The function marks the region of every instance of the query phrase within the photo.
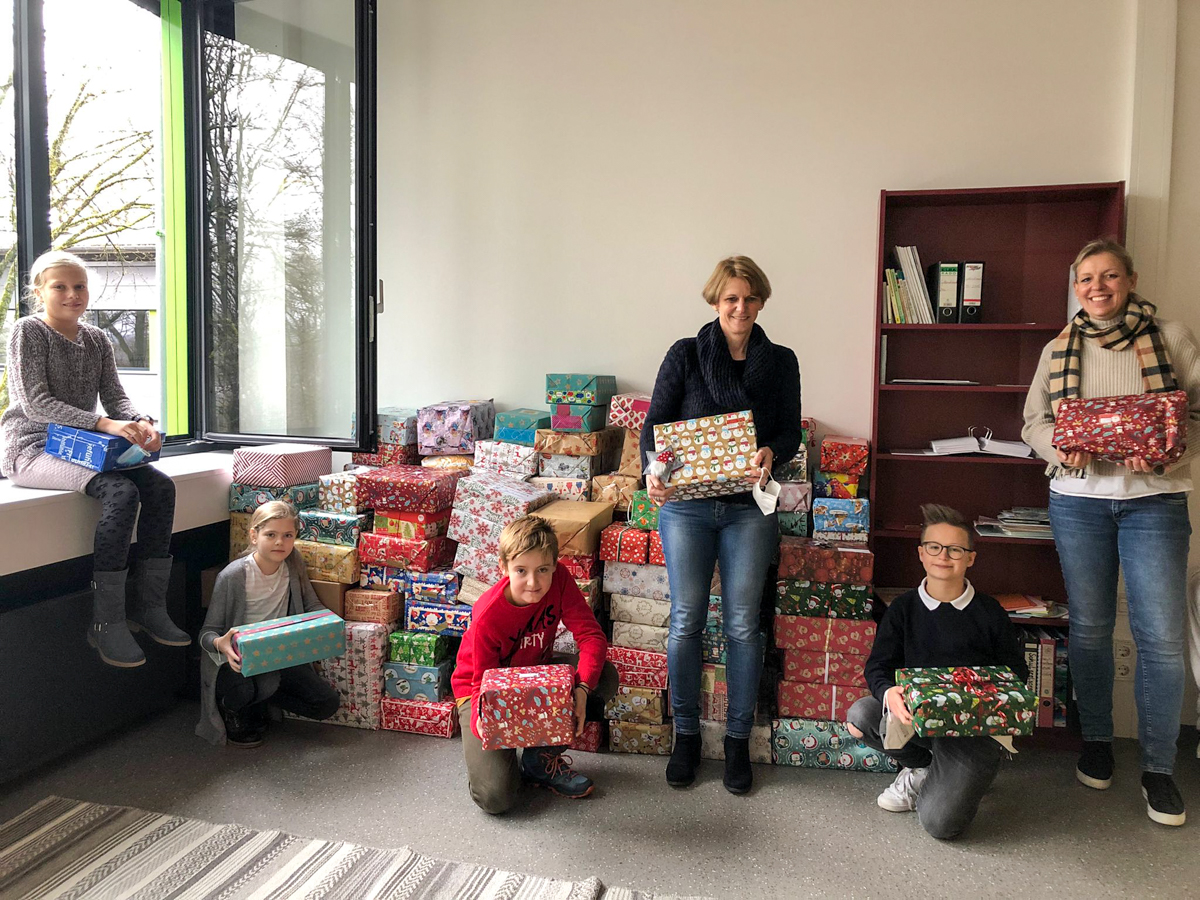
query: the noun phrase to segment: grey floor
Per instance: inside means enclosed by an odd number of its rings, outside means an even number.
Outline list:
[[[1118,741],[1118,779],[1108,793],[1085,789],[1073,780],[1073,754],[1028,750],[1006,766],[967,837],[941,844],[925,836],[912,814],[884,813],[873,801],[889,777],[756,766],[756,788],[750,796],[732,797],[721,788],[719,763],[705,762],[700,783],[686,791],[671,790],[662,779],[662,758],[609,754],[576,754],[576,764],[599,783],[593,798],[573,802],[531,790],[525,810],[502,818],[488,817],[473,806],[466,793],[460,742],[289,721],[275,726],[266,745],[255,751],[212,748],[191,734],[199,706],[186,704],[144,725],[0,788],[0,822],[49,794],[384,847],[405,845],[431,855],[566,879],[597,876],[607,884],[643,890],[728,898],[791,897],[1018,897],[1023,894],[1064,898],[1200,896],[1200,762],[1194,755],[1195,733],[1189,730],[1176,775],[1192,805],[1193,823],[1176,829],[1154,825],[1144,815],[1133,742]]]

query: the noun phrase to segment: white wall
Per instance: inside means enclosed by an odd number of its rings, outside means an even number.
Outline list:
[[[379,136],[380,274],[386,283],[387,310],[380,320],[380,403],[419,404],[461,396],[494,396],[503,407],[539,403],[547,370],[616,372],[623,387],[649,389],[668,344],[697,330],[709,314],[698,292],[719,257],[747,253],[764,267],[776,291],[760,320],[774,340],[794,347],[801,361],[805,411],[836,432],[869,433],[876,232],[879,190],[1120,180],[1128,172],[1134,42],[1134,0],[1009,0],[1002,4],[966,4],[953,0],[910,2],[671,2],[524,0],[492,4],[383,0],[379,16]]]

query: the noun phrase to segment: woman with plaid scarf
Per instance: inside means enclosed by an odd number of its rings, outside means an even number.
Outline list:
[[[1024,408],[1023,439],[1050,464],[1050,517],[1068,594],[1070,614],[1069,659],[1084,741],[1076,773],[1081,784],[1100,790],[1110,787],[1114,770],[1112,700],[1114,673],[1112,641],[1116,615],[1118,571],[1123,570],[1131,627],[1137,647],[1136,695],[1143,789],[1149,818],[1164,825],[1183,825],[1186,806],[1172,778],[1183,698],[1187,558],[1190,532],[1187,504],[1192,485],[1190,462],[1200,446],[1200,352],[1195,337],[1181,324],[1156,318],[1156,307],[1133,292],[1138,280],[1130,254],[1117,242],[1096,239],[1085,246],[1076,257],[1074,291],[1082,309],[1043,350]],[[1116,463],[1092,459],[1089,453],[1058,451],[1052,444],[1056,410],[1063,399],[1121,396],[1183,389],[1188,394],[1192,442],[1180,460],[1167,467],[1153,467],[1140,457]]]

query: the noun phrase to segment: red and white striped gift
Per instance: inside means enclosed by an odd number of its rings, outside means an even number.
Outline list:
[[[279,443],[259,446],[238,448],[234,451],[233,470],[233,482],[262,487],[286,487],[317,482],[321,476],[330,474],[332,470],[332,450],[326,447],[297,444]]]

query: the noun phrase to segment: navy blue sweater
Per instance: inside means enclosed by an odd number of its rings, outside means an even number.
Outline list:
[[[755,324],[748,345],[744,366],[733,360],[718,321],[714,319],[702,328],[696,337],[679,340],[670,348],[659,369],[645,426],[642,430],[640,448],[644,464],[647,452],[654,450],[653,425],[750,409],[754,415],[758,447],[771,447],[776,465],[780,465],[795,456],[801,440],[801,402],[799,366],[795,354],[788,348],[771,343],[762,328]],[[721,499],[731,502],[753,503],[752,494],[744,493]]]

